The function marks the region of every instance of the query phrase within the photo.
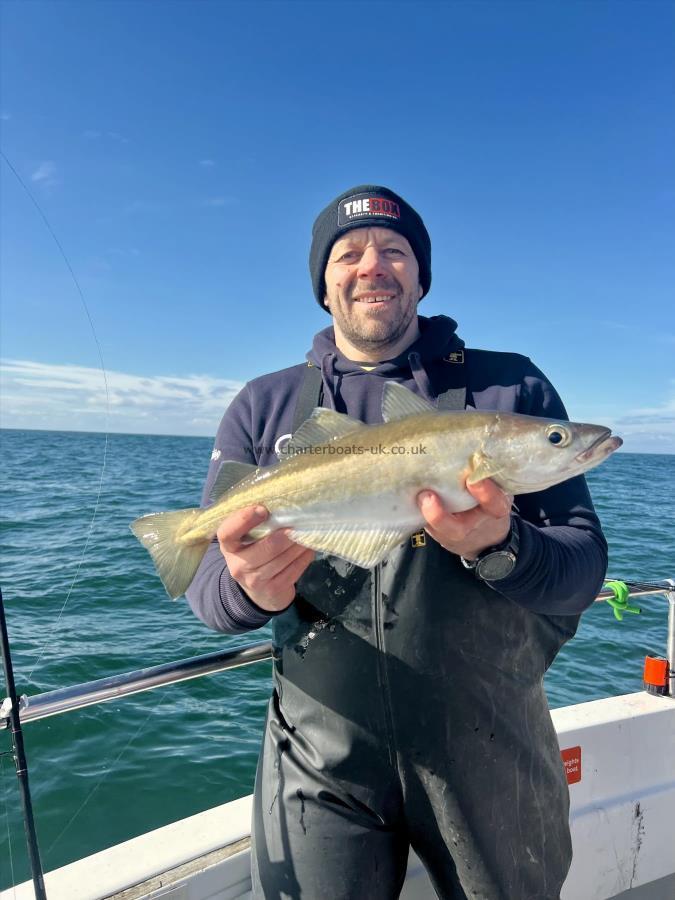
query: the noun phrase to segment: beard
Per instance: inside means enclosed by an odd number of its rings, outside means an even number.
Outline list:
[[[366,352],[394,345],[405,332],[416,315],[418,299],[417,291],[403,294],[400,284],[390,280],[385,284],[380,282],[372,285],[359,284],[359,292],[378,291],[389,291],[395,293],[395,297],[383,301],[387,308],[369,313],[365,303],[351,299],[351,290],[349,297],[336,296],[328,299],[328,308],[341,332],[350,343],[360,351]]]

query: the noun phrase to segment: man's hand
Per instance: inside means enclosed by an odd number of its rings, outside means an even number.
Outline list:
[[[287,536],[288,529],[278,529],[260,540],[252,543],[244,543],[243,539],[248,532],[268,517],[268,511],[262,506],[244,508],[228,516],[219,527],[217,535],[221,550],[231,575],[256,605],[267,611],[276,612],[287,608],[295,598],[295,584],[315,556],[314,551],[303,547],[290,540]]]
[[[417,495],[418,505],[426,521],[425,529],[438,543],[451,552],[468,559],[474,559],[482,550],[501,543],[507,536],[510,529],[510,515],[513,497],[505,493],[489,478],[472,485],[466,485],[467,490],[478,501],[479,506],[463,512],[453,514],[446,512],[439,496],[432,491],[426,490]]]

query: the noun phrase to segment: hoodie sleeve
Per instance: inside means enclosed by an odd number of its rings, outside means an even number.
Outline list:
[[[217,540],[214,540],[205,555],[192,583],[186,592],[186,596],[193,611],[204,623],[215,630],[235,634],[243,633],[264,626],[273,615],[255,605],[230,574]],[[202,507],[208,506],[211,489],[222,462],[228,460],[256,464],[255,449],[253,445],[249,388],[247,384],[235,398],[225,412],[216,437],[202,498]]]
[[[519,513],[514,515],[520,541],[517,563],[511,575],[491,585],[495,590],[534,612],[555,615],[577,615],[592,604],[603,583],[607,567],[607,546],[584,476],[577,476],[543,491],[517,496],[514,501]],[[518,411],[526,414],[568,420],[565,408],[556,391],[540,370],[528,360],[522,384]]]

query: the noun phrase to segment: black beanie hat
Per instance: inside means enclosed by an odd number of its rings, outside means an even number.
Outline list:
[[[398,195],[386,187],[373,185],[361,185],[348,190],[335,199],[319,214],[313,226],[309,265],[314,294],[320,306],[324,309],[325,286],[324,273],[331,249],[336,240],[349,230],[365,227],[386,227],[398,232],[408,240],[419,264],[419,278],[424,297],[429,290],[431,281],[431,245],[430,238],[423,221],[417,212]]]

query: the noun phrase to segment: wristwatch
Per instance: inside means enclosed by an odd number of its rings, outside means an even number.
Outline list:
[[[478,579],[491,582],[500,580],[511,574],[516,565],[519,546],[519,531],[513,515],[511,521],[511,530],[503,542],[495,546],[487,548],[480,552],[475,559],[468,560],[461,556],[461,561],[465,568],[473,571]]]

